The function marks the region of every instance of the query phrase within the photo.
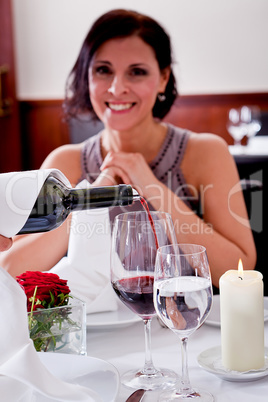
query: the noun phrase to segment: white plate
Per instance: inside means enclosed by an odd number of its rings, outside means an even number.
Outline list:
[[[214,295],[213,298],[213,303],[212,308],[206,321],[205,320],[205,324],[213,326],[220,327],[220,295]],[[268,297],[264,297],[264,322],[268,321]]]
[[[141,318],[135,314],[129,309],[121,302],[118,305],[118,309],[115,311],[97,313],[87,314],[87,327],[91,329],[100,330],[98,329],[105,330],[109,330],[115,328],[125,327],[141,321]]]
[[[120,381],[119,380],[119,374],[115,367],[109,363],[103,360],[91,357],[76,355],[56,353],[38,353],[41,361],[53,375],[69,383],[75,383],[89,388],[96,392],[101,397],[104,402],[110,402],[115,401],[118,393]],[[44,401],[49,402],[51,398],[45,398],[39,395],[35,402]]]
[[[220,346],[211,348],[203,352],[199,355],[197,359],[200,366],[207,371],[217,376],[222,379],[229,381],[243,382],[254,381],[259,379],[268,375],[268,348],[265,348],[265,369],[256,371],[250,371],[243,373],[238,372],[234,371],[228,371],[224,369],[221,365],[221,347]]]

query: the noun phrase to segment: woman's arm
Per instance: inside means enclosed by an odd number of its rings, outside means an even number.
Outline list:
[[[69,238],[70,216],[60,227],[49,232],[43,233],[15,236],[12,249],[0,254],[0,265],[10,273],[14,277],[28,270],[36,270],[43,271],[51,269],[67,252]],[[81,175],[80,160],[80,145],[67,145],[57,149],[50,154],[41,166],[42,169],[55,168],[59,169],[69,180],[74,187]]]
[[[133,185],[153,206],[157,210],[169,212],[172,216],[176,231],[178,242],[185,243],[194,243],[204,245],[207,249],[214,285],[218,286],[219,277],[228,269],[236,269],[240,257],[242,259],[245,269],[254,269],[256,261],[256,252],[252,234],[249,223],[245,204],[242,192],[239,186],[239,178],[234,161],[228,150],[227,146],[223,140],[215,135],[193,135],[190,140],[181,166],[187,183],[191,185],[193,196],[200,196],[203,209],[203,219],[199,218],[183,201],[156,178],[141,154],[110,154],[103,164],[103,168],[118,166],[124,171],[129,183]],[[239,191],[234,191],[238,187]]]
[[[8,238],[1,235],[0,236],[0,253],[1,251],[5,251],[7,250],[12,246],[13,240],[12,238]]]

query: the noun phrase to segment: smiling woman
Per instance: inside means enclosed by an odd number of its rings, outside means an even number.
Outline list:
[[[149,202],[151,210],[160,210],[171,214],[175,227],[178,242],[200,244],[206,247],[211,268],[213,283],[217,286],[220,277],[226,270],[236,266],[240,257],[246,270],[254,268],[256,257],[255,247],[247,216],[242,191],[237,191],[232,197],[231,203],[232,211],[229,210],[229,195],[239,181],[237,169],[226,143],[214,134],[197,134],[161,121],[170,109],[177,95],[176,84],[173,72],[172,50],[169,36],[158,22],[147,16],[133,11],[119,9],[110,11],[98,18],[89,31],[82,45],[81,50],[67,82],[65,109],[67,117],[73,117],[84,111],[104,122],[104,130],[82,143],[63,146],[52,152],[43,163],[42,168],[59,168],[74,186],[84,179],[94,185],[111,185],[121,183],[131,184]],[[26,270],[50,270],[65,254],[70,244],[68,255],[61,260],[60,266],[75,270],[75,264],[81,264],[77,269],[90,279],[90,267],[96,267],[96,257],[100,274],[109,283],[109,226],[116,214],[123,212],[118,208],[109,210],[109,221],[106,247],[97,252],[103,241],[99,232],[95,251],[91,249],[91,254],[81,259],[91,240],[87,234],[76,236],[75,225],[70,226],[69,222],[52,232],[30,237],[21,236],[15,239],[13,248],[2,257],[2,265],[14,275]],[[93,217],[80,211],[77,222],[90,223]],[[136,202],[135,207],[142,209]]]
[[[158,95],[164,92],[169,76],[170,71],[168,67],[161,72],[153,49],[137,36],[132,37],[113,39],[107,41],[97,50],[89,67],[89,77],[90,99],[93,109],[105,126],[111,129],[123,131],[128,130],[150,116]],[[124,54],[124,59],[120,56]]]
[[[120,61],[115,56],[113,50],[117,51],[116,55],[120,57],[124,62],[126,70],[125,72],[130,81],[134,81],[149,74],[151,69],[155,72],[155,64],[157,67],[157,73],[163,75],[168,70],[168,82],[163,92],[165,92],[165,99],[161,101],[154,99],[153,110],[153,115],[160,118],[164,117],[170,109],[176,97],[177,93],[173,71],[169,71],[172,62],[170,37],[156,21],[142,14],[124,10],[112,10],[99,18],[93,25],[84,41],[79,55],[70,75],[67,85],[67,93],[71,93],[71,97],[66,97],[65,105],[67,114],[72,115],[77,115],[77,110],[84,111],[89,111],[96,116],[91,100],[93,88],[90,87],[90,97],[88,97],[88,91],[89,81],[93,72],[100,77],[104,75],[105,77],[113,75],[113,59],[120,65]],[[104,51],[109,52],[108,56],[112,56],[112,59],[104,59],[99,57],[99,53]],[[154,66],[147,62],[144,66],[143,61],[148,61],[148,59],[153,58]],[[130,50],[126,42],[127,37],[132,43],[132,47]],[[147,51],[139,47],[141,40],[143,46],[147,46]],[[110,48],[112,39],[117,41],[112,44],[113,49]],[[129,64],[126,63],[125,57],[128,57]],[[114,87],[114,81],[110,90],[111,92]],[[119,43],[122,48],[117,50]],[[135,52],[132,57],[131,50]]]

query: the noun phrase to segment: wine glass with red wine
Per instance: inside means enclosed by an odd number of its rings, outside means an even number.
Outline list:
[[[170,215],[163,212],[154,212],[139,211],[120,214],[115,218],[112,236],[111,257],[111,281],[113,288],[121,301],[136,314],[140,316],[144,323],[145,331],[145,363],[142,368],[131,370],[122,375],[121,381],[126,387],[133,388],[142,388],[148,390],[165,389],[173,386],[177,379],[177,375],[172,370],[155,368],[152,360],[151,351],[151,320],[156,314],[153,301],[154,272],[157,250],[159,246],[176,243],[176,238],[173,223]]]

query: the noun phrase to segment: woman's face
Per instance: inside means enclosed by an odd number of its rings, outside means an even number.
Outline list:
[[[161,74],[153,49],[137,36],[131,36],[126,38],[122,38],[112,39],[104,43],[95,53],[89,68],[89,90],[91,102],[94,109],[99,118],[104,122],[105,126],[115,130],[122,131],[129,130],[145,121],[152,118],[152,110],[156,100],[157,94],[165,91],[165,87],[169,77],[169,68]]]

